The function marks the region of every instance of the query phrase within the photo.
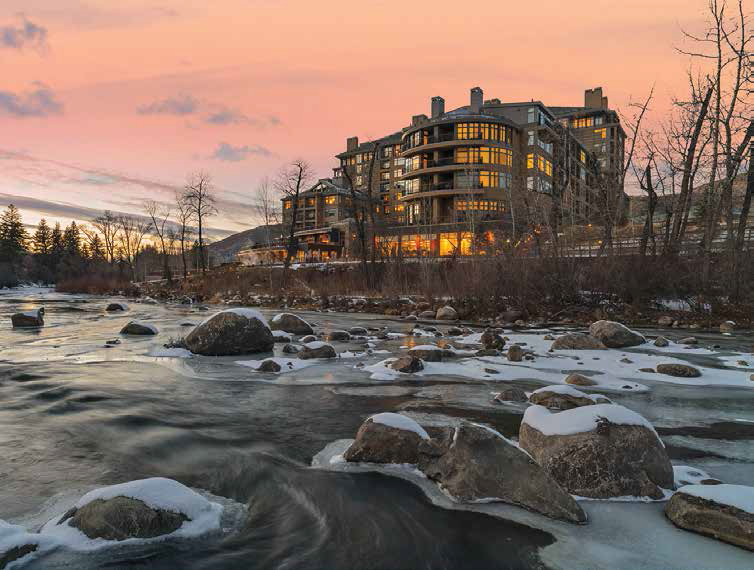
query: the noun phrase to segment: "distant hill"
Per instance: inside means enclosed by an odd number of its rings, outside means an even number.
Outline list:
[[[212,243],[208,246],[209,253],[218,262],[225,262],[232,261],[239,250],[251,245],[265,243],[268,235],[266,226],[260,226],[231,235],[219,241]],[[282,231],[282,224],[269,225],[269,235],[272,240],[280,236]]]

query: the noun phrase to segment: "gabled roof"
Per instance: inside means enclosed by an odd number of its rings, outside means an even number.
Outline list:
[[[403,131],[401,130],[381,138],[370,141],[367,141],[359,144],[357,148],[352,150],[343,152],[337,155],[338,158],[349,156],[356,153],[369,152],[375,149],[377,145],[383,146],[397,144],[401,142]]]
[[[330,178],[324,178],[318,180],[312,187],[302,192],[300,192],[299,197],[304,197],[308,195],[323,194],[336,194],[349,195],[348,190],[338,185]],[[285,196],[283,200],[293,198],[290,196]]]

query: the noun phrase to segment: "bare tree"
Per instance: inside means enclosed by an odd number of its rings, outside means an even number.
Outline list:
[[[254,210],[264,225],[265,229],[265,245],[269,247],[272,242],[271,226],[275,224],[279,223],[279,200],[269,179],[265,177],[260,182],[254,190],[255,201],[254,206]]]
[[[120,226],[119,219],[110,210],[105,210],[103,214],[91,221],[92,225],[95,229],[102,237],[106,258],[109,263],[113,263],[117,259],[116,251],[119,238]]]
[[[205,248],[204,231],[205,223],[207,218],[217,214],[216,201],[214,195],[214,187],[210,175],[204,171],[200,171],[191,175],[185,187],[183,198],[193,221],[197,223],[198,239],[198,251],[200,259],[200,266],[203,274],[207,268]]]
[[[310,184],[313,178],[313,174],[312,169],[308,162],[301,159],[297,159],[281,168],[274,183],[274,188],[280,193],[291,199],[291,208],[290,227],[286,228],[288,233],[284,266],[284,274],[290,266],[291,260],[297,248],[297,243],[295,238],[296,226],[299,209],[299,196]]]
[[[166,230],[172,212],[169,205],[161,204],[153,200],[147,200],[144,204],[144,209],[151,220],[152,231],[158,239],[163,263],[163,276],[168,282],[172,281],[172,276],[169,266],[168,252],[166,242]]]
[[[183,277],[186,278],[188,274],[188,269],[187,254],[193,235],[193,229],[191,225],[192,218],[192,214],[184,195],[177,191],[175,195],[176,211],[176,225],[177,223],[176,237],[179,244],[183,270]]]
[[[144,239],[151,229],[151,223],[143,221],[137,218],[130,216],[123,215],[118,217],[118,222],[120,231],[118,235],[119,241],[119,246],[131,270],[133,280],[137,281],[136,264],[136,260],[142,246]]]

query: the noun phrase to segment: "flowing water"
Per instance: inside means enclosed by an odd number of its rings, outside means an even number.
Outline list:
[[[223,531],[200,540],[170,541],[79,553],[62,547],[28,564],[27,568],[224,568],[357,569],[601,567],[608,560],[617,568],[657,567],[677,559],[680,567],[746,567],[751,560],[745,551],[675,529],[662,517],[661,504],[583,503],[592,523],[579,527],[555,522],[514,507],[458,507],[427,486],[385,472],[313,468],[312,459],[334,441],[353,438],[361,422],[372,413],[401,410],[418,418],[468,418],[488,424],[508,436],[516,436],[524,407],[490,404],[490,393],[512,384],[528,390],[545,385],[531,370],[503,380],[450,374],[391,381],[373,379],[363,368],[399,351],[406,338],[377,343],[378,354],[354,356],[276,375],[257,372],[237,362],[265,356],[226,358],[183,358],[161,347],[171,338],[179,338],[208,315],[191,306],[130,303],[127,313],[109,314],[103,310],[112,299],[22,289],[0,293],[0,518],[35,530],[91,488],[154,476],[169,477],[222,500],[226,507]],[[696,465],[727,482],[754,484],[754,386],[697,387],[641,380],[649,392],[609,394],[614,400],[641,413],[656,425],[675,463]],[[702,340],[722,345],[714,357],[689,354],[688,359],[718,369],[744,357],[753,365],[750,336],[723,337],[715,334]],[[410,323],[372,315],[301,313],[324,330],[362,325],[407,332]],[[39,330],[12,330],[10,314],[44,305],[46,326]],[[131,319],[147,320],[161,331],[157,337],[120,337],[120,344],[106,346]],[[355,343],[336,343],[337,352],[364,350]],[[685,548],[684,559],[672,558],[679,548]]]

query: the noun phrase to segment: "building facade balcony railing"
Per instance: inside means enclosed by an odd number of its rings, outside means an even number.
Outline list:
[[[403,154],[416,152],[420,149],[441,143],[451,143],[470,144],[474,145],[485,144],[510,147],[510,140],[505,140],[498,137],[491,137],[487,131],[481,129],[475,131],[467,132],[460,136],[455,133],[442,133],[436,136],[431,135],[423,138],[418,144],[414,144],[411,139],[404,140],[401,146],[401,153]]]
[[[405,179],[414,177],[424,171],[441,168],[448,168],[448,170],[501,170],[512,167],[510,162],[459,162],[455,157],[450,157],[436,160],[432,159],[423,161],[415,169],[407,162],[403,176],[399,179]]]

